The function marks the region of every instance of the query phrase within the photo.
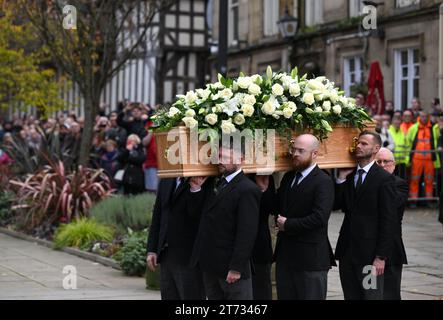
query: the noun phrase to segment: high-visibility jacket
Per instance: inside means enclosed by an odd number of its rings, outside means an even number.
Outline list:
[[[419,130],[420,122],[416,122],[408,131],[407,138],[408,145],[410,148],[410,150],[416,150],[417,145],[419,142],[417,138],[417,134]],[[439,133],[440,135],[438,124],[431,127],[430,134],[430,150],[438,150],[438,145]],[[432,152],[431,155],[435,169],[440,168],[440,157],[438,153]],[[411,151],[407,160],[408,165],[411,161],[414,153]]]
[[[406,164],[407,162],[408,155],[409,151],[409,148],[406,136],[400,128],[398,129],[391,125],[389,129],[389,131],[394,140],[395,145],[394,150],[394,157],[397,164]]]
[[[411,123],[408,123],[402,122],[400,126],[400,128],[406,136],[407,134],[407,133],[410,128],[410,127],[414,125],[411,121]]]

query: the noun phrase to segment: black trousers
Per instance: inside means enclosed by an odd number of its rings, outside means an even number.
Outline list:
[[[384,287],[383,300],[401,300],[401,282],[403,265],[394,265],[392,266],[390,265],[385,267],[384,280]]]
[[[253,300],[272,300],[272,294],[271,271],[271,263],[264,264],[254,263],[255,272],[252,276]]]
[[[384,294],[384,275],[378,276],[372,276],[370,273],[370,269],[364,270],[365,266],[357,265],[349,261],[344,260],[340,260],[339,265],[339,270],[341,283],[345,300],[383,300]]]
[[[161,300],[206,300],[201,270],[197,267],[190,267],[187,265],[177,262],[173,255],[166,252],[162,255],[161,261],[160,278]]]
[[[277,294],[278,300],[325,300],[327,295],[327,277],[328,271],[299,271],[295,270],[289,265],[285,263],[276,261],[276,274]]]
[[[231,284],[227,283],[225,278],[223,279],[211,273],[203,272],[203,280],[208,300],[253,300],[252,285],[252,278],[245,279],[241,279]]]

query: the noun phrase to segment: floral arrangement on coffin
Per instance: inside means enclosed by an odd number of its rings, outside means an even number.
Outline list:
[[[155,130],[166,131],[181,124],[191,129],[198,127],[199,133],[210,131],[218,133],[229,134],[246,129],[275,129],[278,133],[283,135],[293,130],[299,132],[310,130],[321,139],[326,138],[333,125],[344,125],[361,129],[365,128],[365,122],[372,120],[363,108],[356,107],[354,98],[345,97],[343,92],[324,76],[308,80],[306,75],[299,78],[297,68],[293,69],[290,74],[284,72],[274,73],[269,66],[265,76],[258,75],[246,76],[242,73],[235,79],[225,78],[219,74],[218,82],[206,85],[206,88],[188,92],[184,95],[177,95],[177,101],[168,109],[159,110],[152,118]]]

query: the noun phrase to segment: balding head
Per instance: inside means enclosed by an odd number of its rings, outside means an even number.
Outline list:
[[[317,157],[320,144],[319,140],[314,136],[310,134],[303,134],[296,137],[292,142],[291,150],[291,154],[293,158],[293,166],[295,171],[301,171],[307,168],[312,165]]]
[[[376,156],[376,161],[378,165],[388,172],[392,174],[394,172],[395,168],[395,159],[393,154],[389,149],[385,148],[380,148],[380,149]]]
[[[319,141],[314,135],[310,134],[302,134],[294,139],[294,144],[297,140],[297,143],[302,144],[303,146],[311,151],[313,151],[318,150],[320,146],[320,142]]]

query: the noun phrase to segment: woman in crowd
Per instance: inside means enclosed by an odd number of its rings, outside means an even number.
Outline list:
[[[135,134],[130,134],[127,140],[126,147],[122,152],[123,153],[119,156],[119,160],[122,164],[124,168],[124,174],[122,183],[123,187],[123,193],[126,195],[130,194],[132,195],[139,194],[144,192],[144,180],[143,163],[145,160],[145,155],[143,146],[142,146],[140,138]]]

